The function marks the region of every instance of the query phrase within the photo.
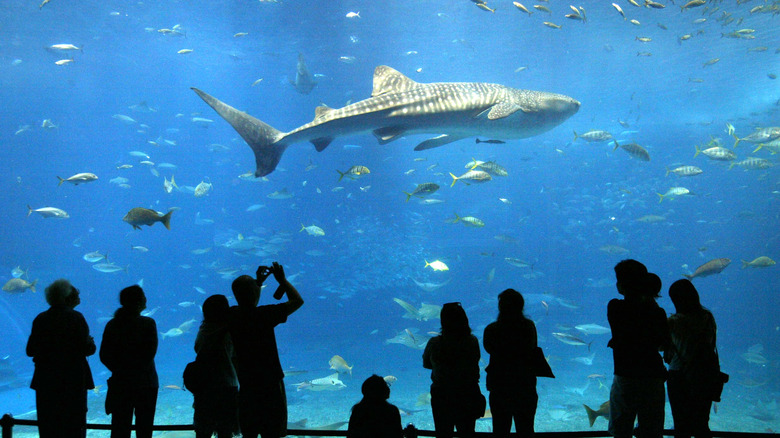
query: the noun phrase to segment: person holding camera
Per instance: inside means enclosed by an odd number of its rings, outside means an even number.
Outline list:
[[[288,317],[302,306],[304,302],[296,288],[287,280],[283,267],[275,261],[271,267],[259,266],[256,272],[256,278],[246,275],[239,276],[232,282],[232,289],[238,305],[230,308],[229,331],[234,345],[236,371],[239,383],[239,424],[244,438],[255,438],[259,435],[263,438],[275,438],[285,436],[287,424],[287,408],[286,395],[283,380],[284,374],[280,363],[275,335],[275,326],[286,322]],[[274,276],[279,285],[273,296],[279,301],[286,293],[287,301],[277,304],[258,306],[263,283],[270,275]]]

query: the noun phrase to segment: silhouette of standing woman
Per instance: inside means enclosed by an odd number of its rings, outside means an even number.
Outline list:
[[[498,295],[498,319],[485,328],[483,339],[484,348],[490,354],[490,361],[487,370],[486,382],[490,400],[494,437],[509,437],[513,419],[518,437],[531,437],[534,433],[534,419],[537,407],[538,397],[536,390],[536,377],[532,368],[531,358],[537,343],[537,331],[534,323],[523,314],[524,300],[521,294],[513,289],[507,289]]]
[[[459,436],[468,438],[474,435],[476,419],[484,415],[485,402],[479,387],[479,368],[480,350],[477,338],[472,334],[466,313],[459,303],[448,303],[443,306],[441,313],[441,335],[429,340],[423,353],[423,367],[432,370],[431,401],[435,430],[438,438],[447,438],[452,436],[454,429],[458,430]]]
[[[39,423],[39,437],[44,438],[82,438],[86,436],[87,390],[95,387],[86,357],[95,353],[96,347],[93,339],[89,334],[89,328],[82,314],[74,309],[80,303],[79,290],[72,286],[68,280],[60,279],[55,281],[45,289],[45,296],[50,308],[36,316],[26,348],[27,355],[33,358],[35,366],[31,387],[36,391],[37,418]]]
[[[674,422],[675,436],[681,438],[688,438],[692,436],[699,438],[708,438],[712,436],[708,423],[712,400],[708,397],[706,376],[718,373],[719,369],[712,369],[717,365],[716,346],[716,335],[717,327],[712,313],[701,305],[698,292],[689,280],[681,279],[672,284],[669,290],[669,295],[675,307],[676,313],[670,316],[668,321],[672,342],[672,346],[665,358],[669,364],[668,395]]]
[[[234,353],[230,334],[228,330],[228,316],[230,307],[227,298],[223,295],[212,295],[203,302],[203,321],[196,336],[195,347],[198,361],[202,361],[208,367],[209,375],[202,390],[194,392],[194,416],[193,421],[197,438],[211,438],[215,432],[218,438],[229,438],[238,434],[238,383],[233,363]]]
[[[154,420],[158,390],[158,377],[155,366],[154,359],[158,344],[156,324],[152,318],[140,315],[146,307],[146,299],[143,289],[136,284],[121,290],[119,298],[121,306],[105,327],[100,349],[100,361],[113,373],[108,382],[108,391],[105,404],[107,414],[112,415],[111,438],[126,438],[130,436],[133,414],[135,414],[137,438],[151,438]]]

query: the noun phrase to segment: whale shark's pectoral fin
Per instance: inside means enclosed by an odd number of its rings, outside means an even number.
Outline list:
[[[322,137],[320,138],[312,139],[311,142],[315,147],[315,149],[319,152],[320,152],[327,148],[328,145],[332,142],[334,138],[332,137]]]
[[[524,112],[528,112],[528,111],[515,103],[508,101],[503,101],[493,106],[488,110],[486,110],[479,114],[478,117],[483,115],[486,111],[488,120],[494,120],[504,118],[509,116],[519,110],[523,110]]]
[[[442,146],[461,139],[466,138],[463,136],[455,136],[444,134],[441,135],[422,142],[415,147],[414,151],[420,151],[434,148]]]
[[[396,126],[392,126],[375,129],[372,133],[377,139],[380,144],[386,144],[397,139],[402,136],[405,132],[404,128]]]

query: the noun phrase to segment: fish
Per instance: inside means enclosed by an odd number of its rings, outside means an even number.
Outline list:
[[[627,20],[627,19],[624,12],[621,7],[617,4],[616,3],[612,3],[612,5],[616,10],[624,19],[624,21]]]
[[[516,1],[514,1],[513,4],[516,8],[523,12],[528,13],[526,14],[530,15],[533,13],[527,9],[524,5]]]
[[[395,337],[386,340],[385,343],[397,343],[411,348],[420,350],[424,349],[429,339],[429,338],[422,335],[418,335],[419,329],[415,328],[407,328],[397,333]]]
[[[121,122],[129,125],[137,123],[138,122],[134,119],[126,115],[120,114],[113,114],[112,118],[120,121]],[[148,156],[145,157],[148,158]]]
[[[22,270],[21,266],[16,266],[18,267],[13,268],[11,272],[12,277],[15,278],[20,278],[23,276],[27,277],[28,275],[28,270]]]
[[[77,50],[79,51],[83,49],[72,44],[66,43],[62,43],[60,44],[54,44],[48,47],[49,50],[56,51],[68,51]]]
[[[19,278],[12,278],[6,282],[2,288],[2,290],[11,293],[22,293],[28,289],[33,292],[36,292],[36,286],[38,279],[34,280],[33,282],[29,282],[23,279]]]
[[[598,410],[594,410],[586,405],[582,404],[586,411],[589,421],[591,428],[598,417],[603,417],[608,421],[610,417],[610,404],[609,400],[601,404]]]
[[[165,332],[160,332],[161,336],[163,341],[167,337],[176,337],[180,336],[184,333],[180,328],[176,327],[174,327]]]
[[[193,52],[193,49],[182,49],[178,51],[177,50],[177,54],[188,54]]]
[[[718,258],[711,260],[697,268],[692,275],[683,275],[690,280],[697,277],[704,277],[720,273],[730,264],[731,260],[727,258]]]
[[[746,170],[762,170],[770,168],[774,166],[772,162],[766,159],[753,157],[749,157],[739,162],[735,161],[731,162],[728,169],[730,169],[735,166],[739,166]]]
[[[580,138],[588,142],[600,142],[613,140],[614,138],[612,134],[606,131],[600,130],[592,130],[580,135],[579,135],[573,130],[574,136],[573,142]]]
[[[176,183],[174,179],[174,178],[173,174],[171,178],[172,179],[168,180],[164,176],[164,189],[166,193],[170,194],[173,190],[174,188],[178,189],[179,188]]]
[[[57,177],[59,180],[58,186],[62,185],[64,182],[68,182],[77,185],[81,183],[85,183],[95,181],[99,178],[95,174],[91,173],[78,173],[68,178],[64,179],[58,176]]]
[[[282,199],[288,199],[293,197],[294,195],[293,193],[289,192],[287,188],[283,188],[283,189],[276,191],[275,191],[271,193],[266,196],[267,198],[279,200]]]
[[[553,337],[566,344],[576,346],[587,345],[589,352],[592,341],[588,343],[574,336],[565,333],[557,332],[552,333]]]
[[[209,183],[204,182],[206,181],[202,181],[195,187],[194,192],[194,196],[197,197],[202,197],[206,195],[212,190],[213,184]]]
[[[516,258],[509,257],[505,257],[504,260],[509,264],[516,267],[525,268],[531,268],[533,265],[520,259]]]
[[[456,212],[454,215],[455,217],[448,222],[452,223],[456,223],[460,222],[467,226],[476,227],[484,227],[485,223],[481,219],[471,216],[459,217]]]
[[[407,195],[406,201],[407,203],[412,196],[423,198],[436,192],[440,187],[437,183],[423,183],[418,185],[411,193],[407,192],[402,192]]]
[[[741,141],[743,141],[755,144],[769,142],[776,139],[780,138],[780,127],[769,127],[757,129],[746,137],[740,138],[735,134],[733,134],[735,141],[734,148],[736,148]]]
[[[670,173],[674,173],[675,175],[682,176],[695,176],[703,173],[702,169],[695,166],[687,165],[685,166],[679,166],[674,169],[670,170],[667,167],[666,174],[667,177]]]
[[[338,355],[334,355],[329,361],[330,368],[336,371],[341,374],[342,373],[346,373],[351,376],[353,367],[348,365],[345,359]]]
[[[659,197],[659,203],[663,201],[665,198],[669,198],[674,199],[675,197],[688,195],[691,194],[690,190],[684,187],[670,187],[665,194],[657,193]]]
[[[339,182],[346,176],[353,180],[354,180],[362,176],[370,173],[370,170],[365,166],[360,165],[351,166],[347,171],[343,172],[337,170],[340,176],[338,180]]]
[[[162,214],[150,209],[137,207],[132,209],[124,216],[123,220],[129,224],[135,229],[141,229],[141,225],[153,226],[155,222],[161,222],[165,227],[165,228],[170,230],[170,221],[173,210],[172,210],[165,214]]]
[[[613,151],[619,148],[623,149],[633,157],[639,159],[643,161],[650,161],[650,156],[647,150],[641,146],[635,143],[622,144],[618,144],[618,142],[614,140],[615,146]]]
[[[696,152],[694,157],[698,156],[701,153],[714,160],[723,161],[731,161],[737,158],[736,154],[730,150],[720,146],[716,146],[701,150],[698,145],[695,146]]]
[[[70,217],[67,212],[61,209],[53,207],[45,207],[34,209],[28,205],[28,211],[27,218],[34,212],[39,214],[45,218],[49,218],[66,219]]]
[[[753,267],[762,268],[772,266],[776,264],[776,262],[770,258],[766,256],[760,256],[749,262],[745,260],[741,260],[742,264],[742,269],[749,267]]]
[[[448,271],[449,269],[447,265],[443,262],[438,260],[428,263],[426,259],[424,268],[429,266],[435,271]]]
[[[101,260],[105,260],[108,261],[108,257],[106,252],[106,254],[101,254],[101,253],[97,251],[93,251],[84,255],[82,258],[86,261],[91,263],[95,263]]]
[[[445,282],[441,283],[423,282],[418,281],[412,277],[413,282],[422,289],[427,292],[432,292],[446,285],[452,280],[450,279]]]
[[[359,14],[360,14],[359,10],[358,12],[349,12],[344,16],[347,18],[361,18]]]
[[[334,373],[329,376],[295,384],[297,391],[303,390],[320,391],[336,391],[345,388],[346,386],[339,378],[339,373]]]
[[[121,271],[128,273],[129,266],[123,267],[117,265],[112,263],[99,263],[94,265],[93,263],[92,268],[100,272],[105,273],[115,273]]]
[[[315,225],[306,226],[302,224],[302,228],[298,231],[300,232],[305,230],[309,235],[314,236],[324,236],[325,234],[324,230],[321,228]]]
[[[574,329],[578,330],[587,335],[591,335],[606,334],[611,332],[610,328],[599,325],[592,323],[584,324],[576,325]]]
[[[475,141],[476,144],[482,143],[493,144],[505,144],[506,142],[504,141],[495,139],[481,140],[478,138],[476,138]]]
[[[470,170],[465,173],[459,176],[455,176],[453,173],[449,173],[453,180],[451,186],[452,188],[458,180],[464,180],[465,185],[471,185],[465,181],[470,181],[473,183],[483,183],[493,180],[490,174],[484,171],[480,170]]]
[[[478,169],[486,172],[492,176],[499,176],[503,177],[508,176],[507,170],[502,166],[493,161],[483,162],[479,164],[475,165],[474,170]]]
[[[691,0],[681,7],[681,12],[686,10],[687,9],[704,5],[707,2],[704,0]]]
[[[379,66],[375,69],[373,91],[370,98],[350,104],[340,109],[318,106],[314,120],[287,133],[281,132],[257,119],[226,104],[196,88],[191,88],[239,133],[253,150],[256,161],[255,177],[265,176],[274,171],[287,147],[295,143],[311,141],[320,153],[337,137],[371,130],[382,145],[409,134],[422,133],[446,133],[419,143],[414,149],[418,151],[442,146],[467,137],[480,136],[501,139],[527,138],[547,132],[564,122],[579,110],[580,102],[568,96],[548,92],[514,89],[499,84],[479,83],[417,83],[389,66]]]
[[[298,93],[308,95],[317,85],[317,83],[309,71],[305,62],[303,55],[299,53],[297,62],[295,80],[289,80],[289,82],[295,89]]]

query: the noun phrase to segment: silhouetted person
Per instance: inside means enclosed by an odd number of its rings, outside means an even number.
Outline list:
[[[531,437],[534,433],[534,419],[537,408],[538,396],[536,390],[536,378],[532,365],[532,355],[537,345],[537,331],[534,323],[523,314],[524,300],[521,294],[513,289],[507,289],[498,295],[498,316],[496,321],[488,325],[484,330],[483,345],[490,358],[489,364],[486,369],[486,382],[489,395],[494,437],[509,437],[513,419],[518,437]]]
[[[152,318],[140,315],[146,307],[146,299],[143,289],[136,284],[122,289],[119,295],[121,307],[116,310],[112,319],[106,324],[100,348],[100,361],[113,373],[108,380],[108,390],[105,403],[106,413],[111,415],[111,438],[130,438],[133,417],[135,414],[136,438],[151,438],[158,393],[158,376],[154,361],[158,344],[156,323]]]
[[[707,392],[707,377],[712,377],[713,373],[717,374],[719,370],[714,368],[717,363],[716,352],[716,335],[717,327],[712,313],[701,305],[698,292],[689,280],[681,279],[672,284],[669,290],[669,296],[674,304],[676,313],[670,316],[668,322],[673,346],[667,351],[666,358],[669,363],[668,393],[674,424],[675,437],[688,438],[692,436],[699,438],[708,438],[712,436],[708,423],[712,401]]]
[[[89,334],[89,328],[82,314],[74,309],[80,303],[79,290],[72,286],[68,280],[60,279],[55,281],[45,289],[45,297],[50,308],[37,316],[34,320],[26,348],[27,355],[33,358],[35,369],[30,387],[36,391],[36,401],[39,436],[43,438],[82,438],[86,436],[87,390],[94,388],[93,378],[86,357],[95,353],[96,347],[93,339]]]
[[[657,277],[648,274],[646,267],[638,261],[629,259],[619,262],[615,267],[617,292],[625,298],[611,300],[608,305],[608,318],[612,333],[608,346],[613,349],[614,377],[610,393],[609,433],[618,438],[632,438],[635,423],[638,419],[638,432],[642,438],[660,438],[663,432],[665,396],[664,383],[666,372],[659,350],[666,348],[670,342],[665,312],[655,301],[659,289]]]
[[[215,432],[218,438],[229,438],[238,434],[238,383],[233,363],[233,346],[228,328],[229,303],[225,295],[212,295],[205,300],[202,307],[203,317],[195,342],[195,349],[198,361],[202,361],[208,368],[208,378],[202,390],[194,392],[194,416],[193,421],[197,438],[211,438]]]
[[[423,367],[432,370],[431,401],[435,430],[439,438],[450,437],[456,427],[461,437],[473,436],[476,419],[484,415],[484,410],[477,415],[481,396],[479,385],[479,368],[480,350],[477,338],[472,334],[466,313],[459,303],[446,303],[441,310],[441,334],[429,340],[423,354]]]
[[[272,267],[259,266],[256,273],[256,279],[246,275],[241,276],[234,280],[232,289],[238,305],[231,308],[229,318],[229,328],[236,354],[236,370],[239,382],[239,422],[243,438],[255,438],[259,434],[264,438],[276,438],[286,435],[287,419],[287,409],[286,394],[283,381],[284,374],[280,363],[274,329],[278,325],[286,322],[289,315],[299,309],[304,302],[299,293],[291,283],[287,280],[282,266],[275,261]],[[285,292],[288,300],[281,304],[258,306],[261,287],[266,278],[272,274],[280,285],[273,297],[280,300]]]
[[[381,376],[373,375],[365,380],[361,388],[363,399],[352,407],[346,438],[403,438],[403,433],[399,408],[387,401],[390,395],[390,387]]]

